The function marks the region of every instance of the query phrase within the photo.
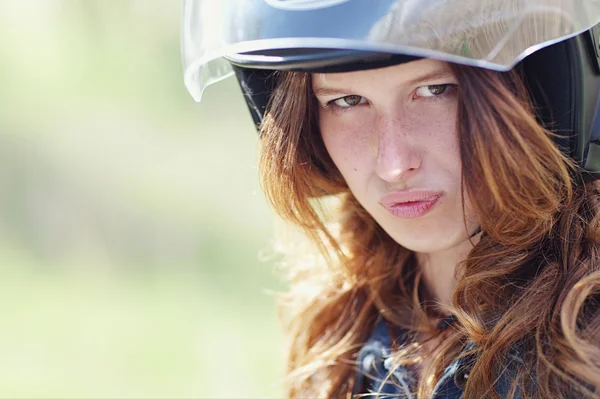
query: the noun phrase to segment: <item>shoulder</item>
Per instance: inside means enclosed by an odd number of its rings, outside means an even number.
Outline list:
[[[384,394],[394,394],[403,397],[410,398],[416,387],[416,382],[407,368],[392,364],[392,350],[393,344],[401,345],[406,339],[406,331],[392,326],[381,317],[375,324],[369,338],[359,351],[357,357],[357,374],[353,394],[372,392],[380,392]],[[476,345],[469,341],[464,347],[458,357],[448,365],[435,385],[434,392],[432,399],[454,399],[463,398],[464,390],[470,376],[470,371],[473,365],[477,360]],[[496,391],[501,398],[512,397],[510,394],[521,370],[524,366],[523,355],[523,348],[516,347],[508,353],[497,380]],[[519,399],[523,396],[521,387],[517,384],[514,398]]]

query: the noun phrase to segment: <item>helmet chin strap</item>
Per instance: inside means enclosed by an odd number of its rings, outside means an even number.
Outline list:
[[[438,323],[436,327],[437,330],[441,332],[444,331],[457,322],[457,318],[453,315],[449,315],[441,319]]]
[[[475,237],[477,235],[482,232],[481,228],[482,227],[478,226],[475,232],[469,237],[470,239]]]

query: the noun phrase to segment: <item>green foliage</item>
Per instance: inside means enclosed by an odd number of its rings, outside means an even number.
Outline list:
[[[10,0],[0,6],[0,154],[0,276],[4,283],[0,295],[2,318],[0,337],[0,398],[92,398],[277,397],[281,393],[282,355],[273,297],[264,292],[281,289],[271,264],[259,261],[259,252],[268,248],[273,222],[257,181],[256,135],[235,81],[224,82],[207,90],[203,104],[195,104],[184,89],[179,50],[179,5],[169,0],[108,2],[99,0]]]

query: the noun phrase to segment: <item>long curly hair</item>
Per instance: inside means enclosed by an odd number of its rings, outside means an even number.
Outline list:
[[[453,294],[452,312],[458,321],[432,355],[432,360],[423,373],[438,377],[469,343],[474,343],[465,398],[500,398],[494,387],[512,350],[518,349],[522,362],[514,372],[509,398],[519,391],[524,398],[600,397],[600,198],[597,183],[583,183],[579,169],[555,145],[552,138],[558,133],[540,124],[518,71],[503,73],[463,66],[450,65],[459,82],[457,130],[459,137],[463,187],[472,202],[484,233],[459,268],[461,276]],[[284,261],[291,288],[281,299],[281,314],[287,338],[288,370],[287,393],[290,398],[350,397],[355,379],[357,352],[369,336],[377,318],[383,316],[389,323],[413,331],[434,331],[426,321],[434,312],[423,299],[426,291],[413,253],[392,240],[356,200],[325,149],[318,127],[318,108],[313,94],[310,73],[276,72],[278,83],[260,131],[260,176],[267,198],[282,219],[299,228],[308,246],[293,243]],[[414,362],[414,351],[396,347],[394,359],[398,364]],[[430,398],[436,381],[420,379],[417,396]]]

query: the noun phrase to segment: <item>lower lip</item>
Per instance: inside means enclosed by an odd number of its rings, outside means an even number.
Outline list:
[[[431,211],[434,206],[438,203],[440,197],[438,197],[433,199],[425,201],[420,201],[403,203],[399,203],[390,205],[384,207],[393,215],[397,217],[407,219],[411,219],[421,217]]]

